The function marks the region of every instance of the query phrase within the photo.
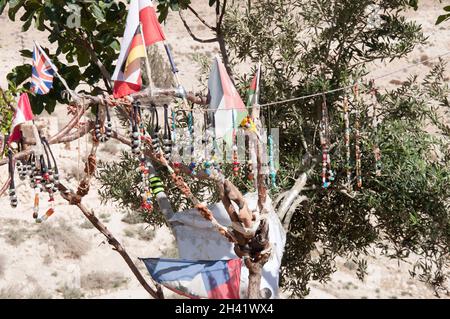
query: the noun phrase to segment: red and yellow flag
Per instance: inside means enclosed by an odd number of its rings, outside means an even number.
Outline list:
[[[140,66],[141,62],[141,58],[144,58],[146,53],[145,48],[159,41],[164,41],[165,37],[157,18],[156,13],[151,0],[132,0],[129,9],[125,31],[121,46],[121,50],[112,79],[115,81],[114,86],[114,98],[122,97],[140,91],[142,84],[141,71]],[[141,25],[142,27],[142,35],[141,32]]]

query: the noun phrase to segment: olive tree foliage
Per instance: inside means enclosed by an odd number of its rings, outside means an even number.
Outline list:
[[[0,0],[0,15],[7,7],[8,17],[12,20],[20,19],[23,23],[21,31],[27,31],[33,24],[37,30],[48,32],[48,42],[56,44],[57,48],[55,52],[44,49],[57,67],[60,73],[66,80],[71,89],[94,94],[104,91],[111,91],[110,79],[120,48],[119,38],[123,35],[127,11],[125,3],[117,1],[39,0]],[[54,88],[49,94],[30,96],[33,111],[39,115],[45,108],[48,112],[52,112],[57,102],[62,103],[68,103],[67,98],[60,93],[65,89],[59,80],[54,80]],[[28,63],[14,68],[7,76],[9,83],[9,89],[13,90],[21,85],[25,88],[29,88],[29,82],[31,71],[31,58]],[[24,57],[32,58],[32,42],[19,53]]]
[[[279,185],[281,190],[290,188],[299,175],[312,169],[304,194],[308,196],[308,201],[296,210],[289,225],[288,238],[282,270],[283,285],[297,296],[307,295],[309,280],[327,281],[336,269],[335,256],[342,256],[352,259],[358,264],[358,276],[362,279],[367,271],[365,256],[374,254],[374,249],[390,257],[403,259],[413,254],[418,255],[410,274],[432,285],[439,291],[447,289],[450,230],[450,192],[447,186],[450,181],[449,127],[445,123],[445,112],[449,112],[448,87],[444,61],[438,61],[423,80],[411,75],[397,90],[379,89],[376,95],[378,128],[373,127],[372,99],[366,92],[359,101],[353,98],[351,90],[325,95],[329,111],[331,138],[331,162],[337,178],[329,189],[321,189],[320,144],[318,130],[321,114],[322,96],[265,108],[263,113],[271,122],[271,126],[280,128],[280,160]],[[225,38],[232,64],[262,61],[263,71],[261,103],[276,101],[351,85],[368,74],[368,68],[373,61],[389,61],[406,56],[418,44],[426,41],[419,25],[404,18],[402,14],[412,3],[408,1],[374,1],[326,0],[298,1],[288,0],[264,1],[253,2],[251,8],[238,6],[228,10],[225,22]],[[351,141],[352,159],[350,166],[354,175],[354,127],[356,110],[361,113],[362,171],[363,186],[361,190],[349,190],[346,184],[346,168],[342,101],[344,93],[349,96],[350,104]],[[378,143],[382,156],[382,176],[375,176],[374,143]],[[369,83],[362,83],[360,91],[369,90]],[[308,148],[303,147],[302,134]],[[435,127],[434,134],[430,134],[430,127]]]

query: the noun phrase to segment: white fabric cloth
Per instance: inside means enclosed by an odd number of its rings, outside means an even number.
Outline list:
[[[192,260],[215,260],[236,258],[233,248],[233,244],[229,242],[212,227],[211,223],[203,218],[196,209],[192,209],[176,213],[169,221],[172,226],[177,241],[180,258]],[[272,245],[273,250],[270,260],[264,265],[261,283],[261,289],[268,288],[271,293],[270,298],[279,298],[278,290],[279,272],[286,239],[286,234],[280,222],[278,217],[272,208],[271,200],[268,196],[266,206],[271,208],[267,217],[269,224],[269,239]],[[231,221],[222,203],[222,202],[209,206],[214,216],[222,225],[227,226],[231,225]],[[241,298],[247,298],[248,276],[248,269],[243,265],[241,272]],[[255,209],[257,204],[257,193],[249,193],[244,196],[250,209]]]

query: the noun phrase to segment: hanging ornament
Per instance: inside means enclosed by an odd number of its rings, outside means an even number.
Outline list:
[[[208,113],[204,112],[203,130],[202,145],[204,151],[203,168],[204,171],[206,175],[211,176],[212,172],[211,170],[212,164],[210,160],[211,155],[209,152],[210,139],[211,139],[209,127]]]
[[[232,136],[232,156],[233,164],[232,162],[233,168],[233,175],[238,177],[239,173],[240,164],[238,160],[238,154],[237,137],[235,113],[234,108],[232,111],[232,123],[233,127]]]
[[[163,143],[163,147],[164,157],[168,160],[170,159],[172,152],[172,140],[170,127],[168,113],[168,105],[164,103],[164,126]]]
[[[268,137],[269,158],[269,175],[271,184],[273,188],[276,188],[277,187],[276,182],[276,174],[274,158],[274,151],[273,138],[271,134]]]
[[[154,154],[159,154],[161,151],[161,147],[159,137],[159,133],[160,129],[159,124],[159,118],[157,109],[155,104],[151,104],[151,131],[150,133],[152,141],[152,147]]]
[[[331,184],[334,179],[334,173],[331,167],[331,161],[329,153],[330,134],[329,129],[329,122],[328,111],[325,94],[323,94],[322,111],[321,129],[320,136],[321,143],[322,149],[322,188],[328,188]]]
[[[100,109],[100,105],[99,108],[96,113],[95,132],[95,136],[97,141],[102,142],[102,143],[107,141],[111,138],[112,134],[112,123],[109,108],[106,104],[105,108],[106,112],[106,126],[105,128],[101,128],[99,117]],[[101,133],[103,129],[104,133]]]
[[[18,203],[15,186],[14,179],[14,170],[13,153],[11,149],[8,149],[9,171],[10,178],[9,189],[9,194],[10,204],[12,208],[16,208]]]
[[[59,172],[55,157],[46,138],[42,136],[41,140],[44,146],[45,152],[51,156],[53,163],[53,168],[51,165],[50,159],[48,159],[49,163],[49,168],[51,176],[51,181],[53,184],[52,192],[55,193],[58,191],[59,177]]]
[[[377,176],[381,176],[381,170],[382,166],[381,161],[381,153],[378,142],[378,125],[377,116],[378,118],[377,110],[378,102],[376,94],[377,94],[377,89],[376,91],[374,80],[372,80],[371,83],[371,91],[373,110],[373,119],[372,126],[374,134],[374,140],[373,151],[375,162],[375,175]]]
[[[178,138],[176,130],[177,130],[176,121],[176,113],[173,109],[172,112],[172,122],[171,126],[172,142],[172,159],[173,166],[178,169],[181,165],[181,160],[179,152],[180,145],[179,147],[178,142]]]
[[[149,175],[149,168],[148,164],[144,155],[142,153],[140,160],[139,170],[140,170],[142,188],[142,192],[141,199],[142,197],[141,208],[144,210],[148,213],[151,213],[153,210],[152,193],[150,188],[149,187],[148,177]]]
[[[197,165],[194,154],[195,149],[194,146],[195,141],[194,134],[194,130],[193,115],[192,110],[191,110],[188,115],[188,127],[191,144],[190,153],[191,151],[191,160],[189,165],[190,173],[194,175],[196,174],[195,170]]]
[[[357,186],[358,190],[362,187],[361,164],[361,146],[360,123],[360,110],[359,112],[360,102],[359,91],[358,84],[355,84],[354,87],[355,109],[355,158],[356,156],[355,166]]]
[[[164,185],[159,176],[152,174],[149,179],[151,187],[151,190],[155,197],[156,196],[160,193],[163,192],[164,192]]]
[[[348,98],[346,94],[344,97],[343,103],[344,117],[345,133],[344,137],[346,160],[346,171],[347,183],[349,187],[351,184],[351,169],[350,156],[351,158],[350,149],[350,133],[351,133],[349,117],[349,107]]]

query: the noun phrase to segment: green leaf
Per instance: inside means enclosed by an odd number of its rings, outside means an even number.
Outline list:
[[[159,15],[158,19],[160,23],[164,22],[168,15],[168,8],[167,6],[163,4],[159,4],[157,7],[159,14]]]
[[[0,0],[0,15],[2,14],[5,7],[7,3],[7,0]]]
[[[449,19],[450,19],[450,14],[444,14],[446,15],[442,15],[437,18],[435,25],[437,25]]]
[[[15,16],[18,11],[22,6],[24,4],[25,0],[12,0],[9,2],[9,6],[8,17],[13,21],[15,21]]]
[[[90,56],[86,49],[82,48],[78,48],[77,51],[77,60],[80,67],[83,67],[89,64],[90,60]]]
[[[31,65],[29,64],[24,64],[26,65],[21,65],[14,68],[11,72],[7,74],[7,80],[13,83],[15,87],[19,87],[24,81],[28,80],[31,76]]]
[[[30,50],[25,49],[23,50],[18,51],[22,54],[20,55],[27,58],[32,58],[32,56],[33,52]]]
[[[33,15],[31,15],[28,19],[22,26],[22,29],[21,27],[22,32],[27,32],[30,27],[33,20]]]
[[[417,10],[418,8],[418,0],[410,0],[409,3],[410,6],[414,8],[414,10]]]
[[[91,12],[94,17],[98,19],[98,22],[100,22],[104,21],[105,17],[103,10],[95,3],[94,3],[89,6],[89,12]]]

